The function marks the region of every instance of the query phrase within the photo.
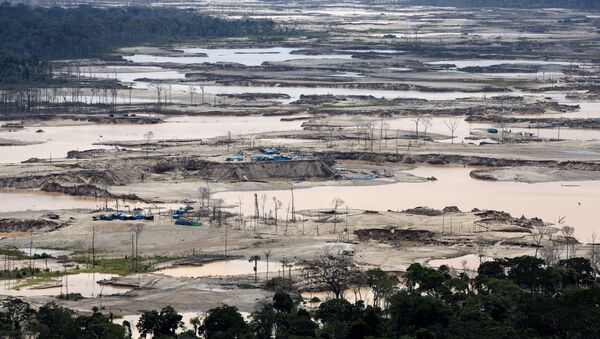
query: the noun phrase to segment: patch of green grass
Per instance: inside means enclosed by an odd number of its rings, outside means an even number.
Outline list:
[[[79,272],[90,273],[101,273],[123,275],[127,275],[133,273],[152,271],[157,263],[178,259],[174,257],[163,257],[159,256],[155,257],[138,257],[137,270],[134,270],[132,266],[132,262],[130,257],[114,258],[110,258],[96,257],[95,262],[95,267],[92,268],[89,258],[86,256],[75,256],[70,259],[80,264],[87,264],[88,267],[80,270]]]
[[[41,272],[32,277],[26,279],[20,283],[15,286],[14,285],[14,289],[20,289],[34,286],[38,285],[47,284],[53,282],[57,278],[63,275],[63,273],[58,271],[53,271],[51,272]]]
[[[26,259],[27,257],[25,253],[18,249],[13,247],[0,247],[0,256],[8,256],[14,259]]]
[[[132,273],[132,264],[130,258],[95,258],[95,267],[91,267],[90,259],[85,256],[76,256],[71,258],[74,261],[81,264],[86,264],[90,267],[80,270],[83,272],[92,273],[104,273],[111,274],[126,275]]]

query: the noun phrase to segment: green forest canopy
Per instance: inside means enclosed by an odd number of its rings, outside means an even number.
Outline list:
[[[112,51],[116,48],[143,43],[165,43],[200,38],[211,38],[241,36],[266,36],[281,33],[275,22],[268,20],[256,20],[252,19],[230,20],[213,17],[192,11],[176,9],[160,9],[129,7],[102,9],[85,6],[69,9],[56,7],[48,8],[19,5],[13,6],[6,2],[0,5],[0,82],[41,81],[49,74],[44,66],[47,59],[93,57]]]
[[[362,301],[352,304],[344,299],[332,299],[324,302],[315,310],[303,308],[298,297],[278,290],[271,303],[259,302],[248,323],[235,307],[225,305],[208,310],[207,318],[194,320],[192,330],[177,334],[183,317],[168,305],[160,310],[143,311],[138,323],[124,323],[123,327],[111,322],[112,316],[94,309],[92,315],[79,315],[72,310],[49,303],[36,310],[20,299],[6,298],[0,302],[0,337],[17,338],[32,336],[39,338],[84,338],[125,339],[135,326],[144,337],[188,339],[196,338],[215,339],[236,338],[259,339],[281,338],[358,339],[483,338],[496,339],[529,338],[600,338],[600,284],[596,265],[584,258],[570,258],[549,266],[540,258],[524,256],[483,262],[474,278],[464,273],[454,274],[446,265],[436,269],[415,264],[408,267],[402,288],[395,288],[398,280],[395,276],[377,269],[367,270],[362,280],[373,292],[373,305],[367,305]],[[200,309],[204,307],[201,296],[197,301]],[[374,303],[375,296],[381,296],[380,302]],[[278,276],[272,280],[286,279]]]

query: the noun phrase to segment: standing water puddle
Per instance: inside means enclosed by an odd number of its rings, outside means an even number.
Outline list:
[[[515,59],[509,59],[505,60],[497,59],[493,59],[487,60],[483,59],[477,59],[473,60],[446,60],[429,62],[425,62],[425,64],[436,65],[443,65],[450,64],[454,65],[458,68],[473,67],[487,67],[505,64],[528,65],[550,65],[571,66],[569,65],[578,66],[582,66],[585,64],[577,63],[573,63],[566,61],[549,61],[537,60]]]
[[[50,210],[73,209],[95,209],[104,206],[104,199],[98,199],[65,195],[64,194],[22,190],[2,190],[0,193],[0,212],[22,211],[31,210]]]
[[[367,305],[373,305],[374,299],[374,294],[372,289],[368,287],[362,287],[358,288],[352,288],[345,290],[342,297],[348,301],[353,304],[359,301],[363,301]],[[306,301],[307,304],[312,307],[318,307],[322,303],[326,301],[334,298],[336,296],[331,292],[316,292],[308,291],[306,292],[302,292],[301,295]],[[320,301],[316,301],[317,298]]]
[[[480,259],[478,255],[474,254],[469,254],[453,258],[441,259],[436,259],[428,261],[427,265],[436,268],[445,265],[456,270],[471,271],[477,271],[480,265]],[[481,262],[489,261],[491,258],[485,257],[481,258]]]
[[[566,216],[566,223],[576,228],[576,237],[582,241],[590,241],[592,233],[600,231],[597,223],[598,213],[597,208],[600,204],[600,181],[569,182],[567,187],[558,182],[529,184],[518,182],[492,182],[473,179],[468,175],[473,168],[451,167],[431,167],[418,168],[409,172],[420,177],[437,177],[437,181],[421,183],[399,183],[371,186],[320,186],[294,190],[296,210],[332,208],[332,199],[338,197],[345,201],[349,208],[384,211],[389,209],[394,211],[423,206],[439,209],[449,206],[455,205],[467,212],[473,208],[501,210],[510,213],[514,216],[540,217],[546,222],[556,222],[560,216]],[[246,215],[252,215],[252,207],[250,203],[254,198],[254,192],[233,191],[219,193],[214,196],[222,199],[227,203],[235,205],[241,196]],[[275,197],[282,201],[284,207],[291,203],[289,190],[273,190],[261,192],[268,196],[267,201]]]
[[[124,56],[123,58],[129,61],[140,63],[171,63],[186,64],[209,63],[217,63],[221,62],[232,63],[236,63],[248,66],[258,66],[265,62],[277,62],[290,60],[307,59],[351,59],[351,55],[347,54],[315,55],[291,54],[297,49],[281,47],[274,47],[272,48],[241,48],[219,49],[195,48],[182,48],[183,53],[179,56],[162,56],[142,54],[137,54],[130,56]],[[205,53],[208,56],[200,56],[193,54]]]
[[[87,298],[92,298],[107,295],[121,294],[131,290],[128,288],[116,287],[109,285],[101,285],[97,281],[110,279],[117,276],[116,275],[96,273],[82,273],[63,276],[52,282],[46,283],[44,285],[53,287],[44,288],[32,286],[18,290],[13,288],[24,281],[20,280],[10,280],[0,281],[0,295],[19,296],[25,297],[38,296],[56,296],[67,293],[67,285],[69,294],[78,293]]]
[[[451,132],[447,124],[456,123],[456,129],[454,132],[454,143],[465,143],[474,142],[468,137],[475,137],[479,139],[491,138],[495,136],[498,140],[501,136],[502,125],[495,123],[469,122],[464,115],[459,117],[431,117],[429,121],[430,125],[427,129],[427,133],[447,135],[450,138]],[[507,124],[504,129],[513,133],[531,134],[534,136],[545,139],[553,140],[560,136],[560,140],[600,140],[600,129],[592,129],[560,128],[560,132],[557,128],[541,128],[513,127]],[[415,132],[415,117],[398,117],[384,120],[384,127],[392,130],[396,129]],[[419,135],[425,135],[424,123],[422,120],[419,126]],[[496,128],[499,133],[492,134],[487,132],[487,128]],[[451,138],[439,140],[445,142],[452,142]],[[381,122],[374,120],[375,126],[379,127]],[[570,117],[570,113],[559,115],[565,117]],[[393,135],[393,131],[388,134]],[[477,133],[472,135],[472,131]]]
[[[43,142],[39,144],[22,146],[0,147],[0,163],[14,163],[26,160],[33,157],[42,158],[64,158],[67,152],[73,150],[83,150],[97,148],[109,148],[108,146],[94,145],[99,142],[143,140],[143,135],[149,131],[153,132],[155,140],[202,139],[227,135],[230,131],[233,135],[258,133],[271,131],[300,130],[302,121],[281,121],[281,117],[249,116],[242,117],[230,116],[225,117],[205,116],[185,116],[179,117],[167,118],[164,123],[150,125],[130,124],[114,124],[57,126],[39,127],[27,127],[17,132],[0,133],[0,138],[26,141]],[[45,133],[35,133],[40,127]]]
[[[254,274],[254,262],[250,262],[247,260],[238,259],[236,260],[221,261],[211,262],[200,266],[186,265],[181,265],[171,268],[167,268],[156,272],[156,273],[176,277],[197,277],[220,276],[224,276],[245,275]],[[282,268],[281,262],[269,262],[269,274],[275,277]],[[261,274],[267,272],[267,266],[266,261],[258,261],[257,266],[257,273]]]
[[[54,193],[30,190],[0,190],[0,212],[27,211],[27,210],[48,211],[54,211],[68,209],[99,209],[104,208],[106,204],[106,200],[101,198],[86,197],[80,196],[72,196],[60,193]],[[138,207],[143,208],[149,205],[135,201],[126,201],[126,205],[132,210]],[[115,201],[111,199],[108,202],[109,209],[114,207]],[[28,248],[25,252],[28,253]]]

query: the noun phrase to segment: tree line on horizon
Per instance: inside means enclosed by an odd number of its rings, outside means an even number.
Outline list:
[[[157,9],[142,7],[123,7],[102,9],[89,6],[81,6],[73,8],[48,7],[32,7],[20,4],[14,5],[5,2],[0,4],[0,83],[19,83],[48,81],[52,72],[49,60],[98,57],[111,52],[116,48],[147,43],[161,44],[203,38],[214,38],[240,36],[268,36],[284,32],[271,20],[240,19],[232,20],[219,18],[187,10],[163,8]]]
[[[32,337],[41,338],[91,338],[118,339],[131,337],[134,327],[145,338],[194,338],[217,339],[241,338],[254,339],[287,338],[357,339],[396,338],[413,339],[460,338],[600,338],[600,288],[598,274],[590,260],[578,257],[562,260],[553,265],[547,265],[542,259],[530,256],[494,260],[482,263],[475,275],[452,272],[446,265],[439,268],[425,267],[417,263],[409,266],[401,282],[396,275],[377,269],[360,271],[353,262],[339,255],[328,255],[318,260],[325,260],[327,268],[316,273],[330,290],[361,278],[365,280],[359,283],[370,287],[374,302],[357,301],[354,305],[337,292],[331,300],[310,300],[322,303],[316,308],[306,308],[299,293],[290,288],[291,284],[280,281],[290,278],[274,277],[264,286],[275,290],[272,300],[259,302],[249,317],[244,317],[235,306],[222,305],[208,310],[206,317],[191,319],[192,329],[183,328],[182,315],[169,305],[158,310],[143,311],[135,324],[123,321],[123,325],[114,323],[112,314],[107,315],[105,310],[94,308],[91,315],[82,315],[51,302],[35,310],[26,302],[13,298],[8,298],[0,302],[0,336],[14,338]]]

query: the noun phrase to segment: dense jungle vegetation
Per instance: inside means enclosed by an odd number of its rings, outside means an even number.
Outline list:
[[[370,303],[359,302],[352,304],[345,299],[337,298],[323,301],[317,309],[305,309],[298,294],[289,288],[289,284],[269,282],[267,286],[288,286],[288,289],[276,292],[272,301],[259,303],[248,321],[234,307],[224,305],[210,310],[206,318],[192,320],[193,329],[181,330],[182,316],[171,307],[143,312],[137,324],[118,325],[111,323],[112,315],[95,308],[90,316],[81,315],[52,303],[35,310],[21,300],[9,298],[3,301],[0,316],[0,336],[9,337],[35,336],[39,338],[128,338],[134,326],[144,337],[163,338],[308,338],[349,339],[380,338],[600,338],[600,290],[597,273],[588,259],[572,258],[560,261],[554,265],[548,265],[541,259],[529,256],[509,259],[499,259],[483,263],[473,278],[464,273],[455,274],[444,266],[436,269],[414,264],[409,267],[401,285],[397,277],[377,269],[362,272],[347,260],[331,257],[326,260],[337,267],[337,276],[330,270],[323,271],[331,288],[343,281],[353,281],[369,287],[373,292]]]
[[[274,21],[245,19],[237,20],[226,20],[185,10],[128,7],[104,9],[82,6],[74,8],[49,8],[1,3],[0,10],[0,82],[9,83],[47,81],[51,75],[49,60],[92,57],[96,57],[120,47],[146,43],[166,43],[199,38],[214,38],[238,36],[269,36],[282,33]]]

